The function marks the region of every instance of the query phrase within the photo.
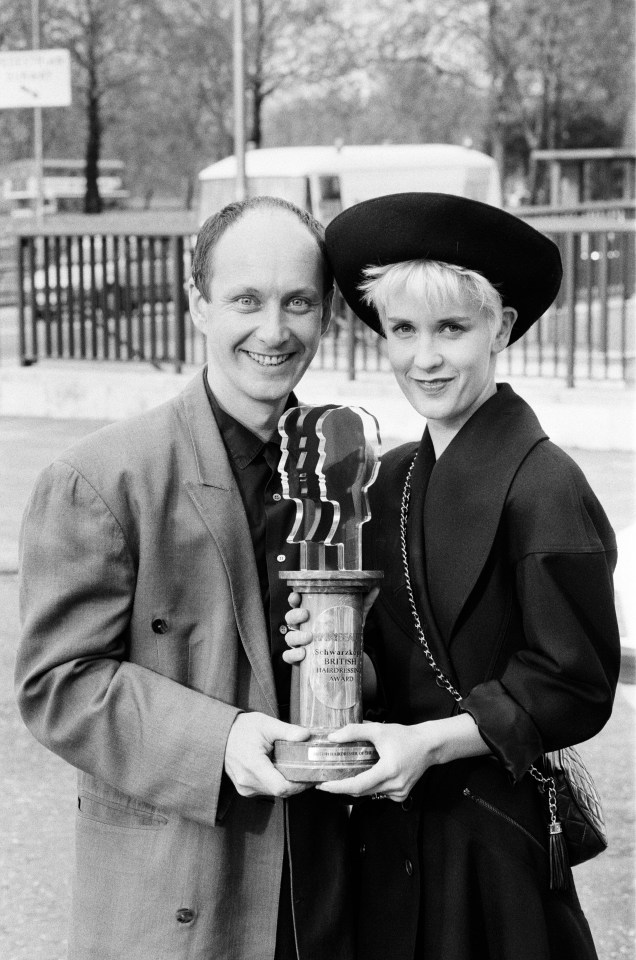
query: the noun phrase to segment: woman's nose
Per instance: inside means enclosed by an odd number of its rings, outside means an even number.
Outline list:
[[[424,337],[419,337],[414,357],[415,364],[419,369],[426,370],[436,369],[443,364],[443,358],[436,344],[432,338]]]

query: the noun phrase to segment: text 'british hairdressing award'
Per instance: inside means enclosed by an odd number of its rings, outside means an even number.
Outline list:
[[[379,759],[371,743],[363,741],[339,744],[328,741],[328,733],[349,723],[362,723],[362,615],[364,595],[381,581],[382,571],[362,571],[362,526],[370,517],[368,491],[377,476],[380,441],[377,420],[362,408],[330,406],[289,408],[278,423],[282,439],[279,469],[284,497],[296,502],[295,521],[287,542],[300,544],[300,568],[296,571],[281,571],[278,575],[302,596],[302,605],[310,616],[302,628],[313,633],[303,661],[292,668],[290,720],[310,730],[311,738],[305,742],[275,741],[274,765],[288,780],[309,782],[342,779],[367,769]]]

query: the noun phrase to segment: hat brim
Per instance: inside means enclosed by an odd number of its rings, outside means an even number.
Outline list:
[[[437,193],[401,193],[375,198],[352,206],[337,216],[326,228],[327,253],[338,285],[346,301],[359,318],[377,332],[383,335],[380,319],[375,309],[363,301],[358,286],[363,280],[362,272],[365,267],[425,259],[455,264],[482,273],[501,294],[504,306],[513,307],[518,313],[510,339],[511,343],[519,339],[553,302],[557,295],[562,277],[561,257],[556,244],[524,221],[498,208],[459,196]]]

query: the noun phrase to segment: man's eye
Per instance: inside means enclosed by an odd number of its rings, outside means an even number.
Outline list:
[[[244,295],[237,298],[236,302],[239,306],[246,307],[253,307],[256,303],[256,299],[252,296],[248,295]]]
[[[309,300],[303,297],[294,297],[289,301],[289,305],[291,309],[296,310],[304,310],[309,308],[311,304]]]
[[[459,324],[455,323],[446,323],[442,329],[450,334],[455,335],[464,331],[464,327]]]

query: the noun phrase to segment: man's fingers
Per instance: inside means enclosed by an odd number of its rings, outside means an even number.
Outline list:
[[[299,624],[305,623],[310,616],[306,608],[294,608],[286,612],[285,618],[288,626],[295,629]]]
[[[288,602],[291,607],[296,607],[300,606],[302,598],[300,593],[296,592],[292,592],[288,598]]]
[[[276,740],[304,741],[310,738],[310,731],[303,727],[281,721],[274,718],[269,718],[272,720],[271,737],[272,742]]]
[[[287,644],[292,647],[306,646],[308,644],[312,642],[312,635],[309,631],[291,630],[286,633],[285,639]]]
[[[300,647],[301,648],[290,649],[282,653],[282,657],[285,662],[293,665],[301,662],[306,656],[304,648]]]

